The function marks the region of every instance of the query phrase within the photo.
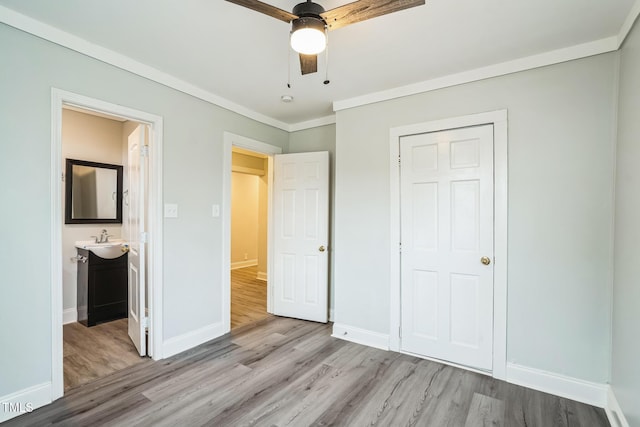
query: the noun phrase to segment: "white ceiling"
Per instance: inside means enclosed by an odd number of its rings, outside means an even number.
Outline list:
[[[0,0],[0,5],[137,60],[250,110],[285,123],[292,124],[332,115],[332,102],[373,93],[533,55],[617,36],[634,6],[634,0],[431,0],[424,5],[335,30],[329,34],[329,85],[325,85],[325,58],[320,56],[318,73],[301,76],[297,57],[288,47],[289,26],[283,22],[222,0],[27,0]],[[262,0],[290,11],[297,0]],[[328,9],[344,4],[348,0],[315,0]],[[279,100],[283,94],[293,95],[294,102],[286,104]],[[286,88],[290,56],[291,89]]]

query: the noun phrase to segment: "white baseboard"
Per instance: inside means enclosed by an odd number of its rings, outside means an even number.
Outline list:
[[[257,259],[252,259],[250,260],[239,261],[233,262],[231,264],[231,270],[232,270],[249,267],[254,266],[256,266],[258,263]]]
[[[258,272],[257,275],[256,279],[259,280],[263,281],[267,281],[267,273],[265,272]]]
[[[69,309],[65,309],[63,312],[63,324],[67,325],[65,324],[73,323],[77,322],[77,312],[76,308],[71,308]]]
[[[332,336],[336,338],[342,339],[356,343],[384,350],[389,350],[389,337],[388,335],[359,328],[337,323],[334,323]]]
[[[52,386],[51,382],[47,382],[20,390],[12,394],[0,397],[0,423],[23,414],[30,412],[38,408],[46,405],[52,402],[51,398],[52,394]]]
[[[197,346],[203,343],[218,337],[228,332],[228,326],[226,329],[221,322],[215,324],[209,325],[193,331],[166,340],[163,344],[163,358],[167,358]]]
[[[603,384],[586,381],[562,375],[519,365],[507,363],[507,380],[508,382],[566,398],[602,408],[606,407],[607,399],[607,385]]]
[[[605,409],[608,419],[612,427],[631,427],[627,420],[616,398],[613,388],[609,384],[607,392],[607,403]]]

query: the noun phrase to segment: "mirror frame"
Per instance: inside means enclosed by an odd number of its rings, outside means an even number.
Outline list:
[[[122,223],[123,182],[123,166],[119,165],[94,162],[72,159],[66,159],[65,192],[65,224],[97,224]],[[72,213],[73,165],[117,170],[117,184],[116,193],[117,197],[116,204],[116,218],[73,218]]]

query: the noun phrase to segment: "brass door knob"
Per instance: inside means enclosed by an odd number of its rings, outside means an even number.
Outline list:
[[[485,265],[489,265],[491,263],[491,259],[489,257],[483,256],[481,259],[481,263]]]
[[[320,246],[319,249],[320,252],[324,252],[326,250],[325,246]]]

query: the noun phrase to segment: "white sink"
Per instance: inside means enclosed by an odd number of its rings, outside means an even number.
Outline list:
[[[108,242],[104,243],[96,243],[94,240],[78,241],[75,242],[75,247],[78,248],[83,249],[102,248],[114,246],[120,246],[126,242],[122,239],[112,239]]]
[[[121,256],[128,251],[128,247],[123,239],[113,239],[106,243],[97,243],[93,240],[81,241],[76,241],[75,247],[81,249],[85,249],[104,259],[113,259]]]

